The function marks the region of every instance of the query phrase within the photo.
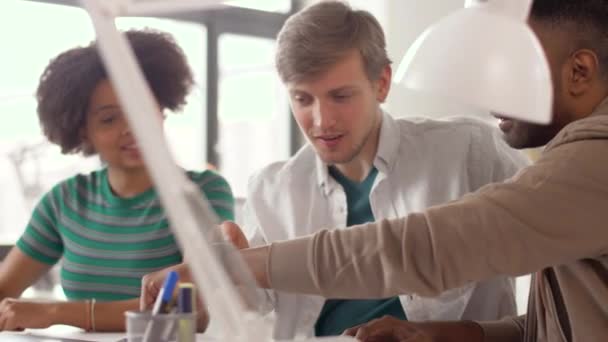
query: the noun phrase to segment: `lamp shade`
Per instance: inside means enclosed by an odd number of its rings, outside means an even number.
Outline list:
[[[436,94],[484,109],[502,116],[540,124],[550,124],[553,98],[553,91],[549,66],[540,43],[525,21],[529,7],[525,11],[525,16],[518,13],[508,6],[477,5],[462,9],[442,19],[423,33],[408,50],[399,67],[396,76],[396,81],[411,89]]]

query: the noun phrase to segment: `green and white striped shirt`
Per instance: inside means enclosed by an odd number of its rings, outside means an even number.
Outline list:
[[[62,259],[61,272],[61,283],[67,299],[74,300],[95,298],[99,300],[121,300],[139,297],[142,277],[146,274],[182,262],[182,256],[174,238],[156,192],[153,188],[131,198],[120,198],[113,193],[109,185],[106,168],[86,175],[77,175],[58,184],[42,198],[35,209],[24,233],[17,243],[18,248],[27,255],[41,262],[53,265]],[[234,201],[229,185],[223,177],[211,171],[187,172],[190,179],[198,185],[221,220],[234,220]]]

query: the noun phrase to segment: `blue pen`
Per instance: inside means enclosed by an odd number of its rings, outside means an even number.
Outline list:
[[[155,302],[152,312],[153,315],[162,314],[166,314],[170,312],[170,304],[176,284],[177,284],[179,277],[178,272],[172,271],[167,274],[163,285]]]
[[[163,321],[155,322],[154,316],[170,313],[170,304],[174,290],[179,278],[177,272],[171,270],[167,275],[152,310],[152,316],[146,327],[142,341],[145,342],[150,342],[158,340],[169,340],[162,338],[167,334],[171,333],[173,325],[171,321]]]

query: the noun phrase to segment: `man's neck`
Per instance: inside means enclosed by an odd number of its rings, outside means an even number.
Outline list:
[[[151,179],[145,168],[131,169],[127,170],[108,167],[108,180],[112,190],[117,196],[125,198],[130,198],[142,193],[151,188],[153,184]]]
[[[339,164],[334,164],[334,167],[343,175],[351,181],[360,182],[366,178],[372,169],[374,160],[378,151],[380,131],[381,130],[382,116],[380,115],[375,127],[370,134],[365,144],[357,156],[348,162]]]

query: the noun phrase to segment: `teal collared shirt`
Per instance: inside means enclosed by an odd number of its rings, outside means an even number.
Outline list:
[[[338,335],[348,328],[388,315],[405,320],[406,316],[398,297],[374,300],[342,300],[330,299],[325,302],[315,326],[315,336],[329,336]],[[346,195],[348,211],[347,216],[347,225],[351,226],[375,221],[369,199],[370,192],[379,171],[375,168],[372,169],[366,178],[361,183],[352,181],[344,176],[335,167],[329,167],[329,175],[335,179],[343,188]]]

